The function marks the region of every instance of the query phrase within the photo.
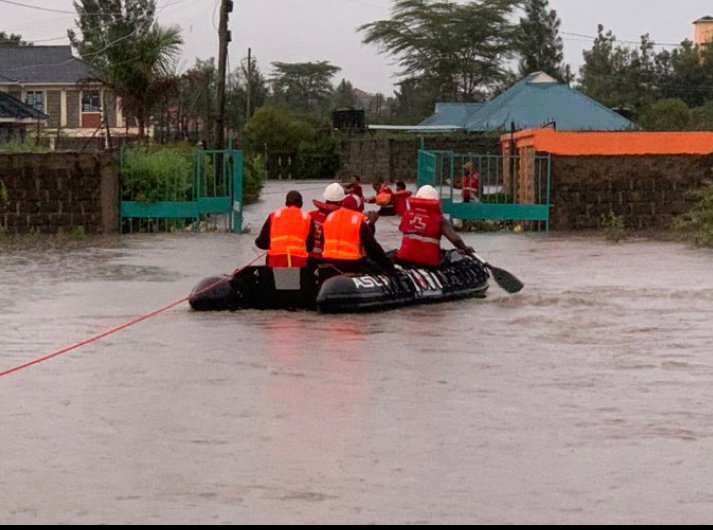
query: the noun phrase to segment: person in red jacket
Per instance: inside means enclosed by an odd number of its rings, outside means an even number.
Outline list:
[[[361,184],[360,176],[355,175],[351,177],[350,181],[344,184],[344,188],[346,196],[343,202],[343,207],[359,212],[363,212],[365,207],[365,200]]]
[[[409,198],[414,194],[406,189],[406,185],[403,181],[399,181],[396,185],[396,192],[393,194],[392,199],[395,214],[398,216],[403,216],[408,209],[408,202]]]
[[[264,225],[255,243],[258,248],[268,251],[266,266],[277,268],[294,267],[306,267],[309,253],[314,248],[315,234],[314,223],[308,214],[301,209],[303,205],[302,195],[296,191],[290,191],[286,197],[285,206],[271,213]]]
[[[441,239],[444,235],[455,247],[464,252],[471,255],[475,253],[474,249],[466,245],[457,233],[450,222],[442,215],[439,193],[433,186],[424,186],[418,190],[415,198],[410,199],[410,209],[404,214],[399,228],[403,235],[402,244],[396,255],[395,262],[407,265],[413,265],[435,267],[439,266],[441,262]]]
[[[480,194],[479,185],[479,174],[475,165],[471,160],[463,166],[463,176],[460,184],[455,187],[462,189],[462,194],[463,202],[468,203],[474,200],[477,200]]]
[[[316,200],[312,201],[317,209],[309,213],[314,223],[315,229],[315,234],[314,247],[310,253],[310,257],[314,260],[321,260],[323,252],[323,227],[326,220],[329,215],[339,209],[345,198],[345,193],[341,184],[337,183],[333,183],[326,187],[322,197],[324,202]]]

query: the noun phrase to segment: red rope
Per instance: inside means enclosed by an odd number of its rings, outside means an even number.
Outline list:
[[[238,269],[231,275],[216,282],[201,290],[174,302],[162,308],[128,322],[81,342],[53,353],[0,372],[0,378],[12,374],[70,352],[136,325],[167,311],[189,300],[192,296],[196,296],[206,292],[229,280],[234,276],[253,264],[266,254],[262,253],[249,263]]]

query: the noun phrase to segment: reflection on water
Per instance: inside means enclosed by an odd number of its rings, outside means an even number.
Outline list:
[[[639,240],[616,246],[597,239],[566,235],[541,236],[467,235],[465,240],[496,265],[513,272],[528,284],[524,293],[510,298],[493,284],[489,298],[366,315],[324,316],[307,312],[193,313],[185,306],[78,351],[0,381],[0,523],[323,523],[335,520],[348,523],[678,523],[709,522],[713,514],[709,450],[713,432],[713,363],[710,355],[713,309],[713,254],[675,244]],[[91,336],[184,296],[203,277],[230,271],[256,257],[252,242],[267,213],[281,203],[289,184],[272,184],[264,201],[246,212],[253,234],[133,236],[100,245],[66,249],[4,249],[0,256],[0,368],[7,368]],[[400,239],[393,225],[380,223],[378,237],[390,248]],[[317,198],[323,184],[295,183],[309,199]]]

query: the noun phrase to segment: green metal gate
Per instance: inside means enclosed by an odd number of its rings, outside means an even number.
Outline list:
[[[418,186],[430,184],[440,190],[444,212],[454,218],[469,220],[520,221],[532,221],[533,226],[549,230],[551,199],[551,156],[525,152],[522,156],[485,155],[477,154],[457,154],[452,151],[428,151],[420,150],[418,157]],[[470,202],[464,202],[459,185],[463,177],[464,166],[470,161],[479,173],[479,187],[477,197]]]
[[[149,162],[137,168],[130,158],[136,154],[131,150],[122,148],[121,162],[122,194],[120,208],[122,232],[149,231],[170,231],[189,227],[198,232],[201,223],[210,215],[226,216],[229,231],[242,232],[243,212],[243,152],[239,150],[195,150],[191,155],[184,155],[185,161],[181,163],[180,156],[173,152],[168,162],[163,164],[161,150],[155,150],[153,160],[151,151],[139,149],[140,156],[148,157]],[[155,167],[146,169],[147,164]]]

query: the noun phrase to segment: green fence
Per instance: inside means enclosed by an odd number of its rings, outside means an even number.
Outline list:
[[[121,149],[121,168],[122,188],[120,209],[122,232],[171,231],[187,229],[200,230],[201,223],[211,216],[222,216],[229,230],[238,233],[242,231],[243,181],[243,152],[238,150],[196,150],[189,154],[168,150],[139,148],[135,149]]]
[[[514,221],[512,222],[530,221],[529,225],[535,229],[549,230],[551,198],[551,159],[549,155],[505,156],[500,155],[458,154],[452,151],[428,151],[420,150],[418,156],[418,186],[430,184],[440,190],[444,212],[454,218],[469,220]],[[460,188],[464,173],[464,166],[470,162],[479,174],[478,193],[468,203],[463,200]]]

